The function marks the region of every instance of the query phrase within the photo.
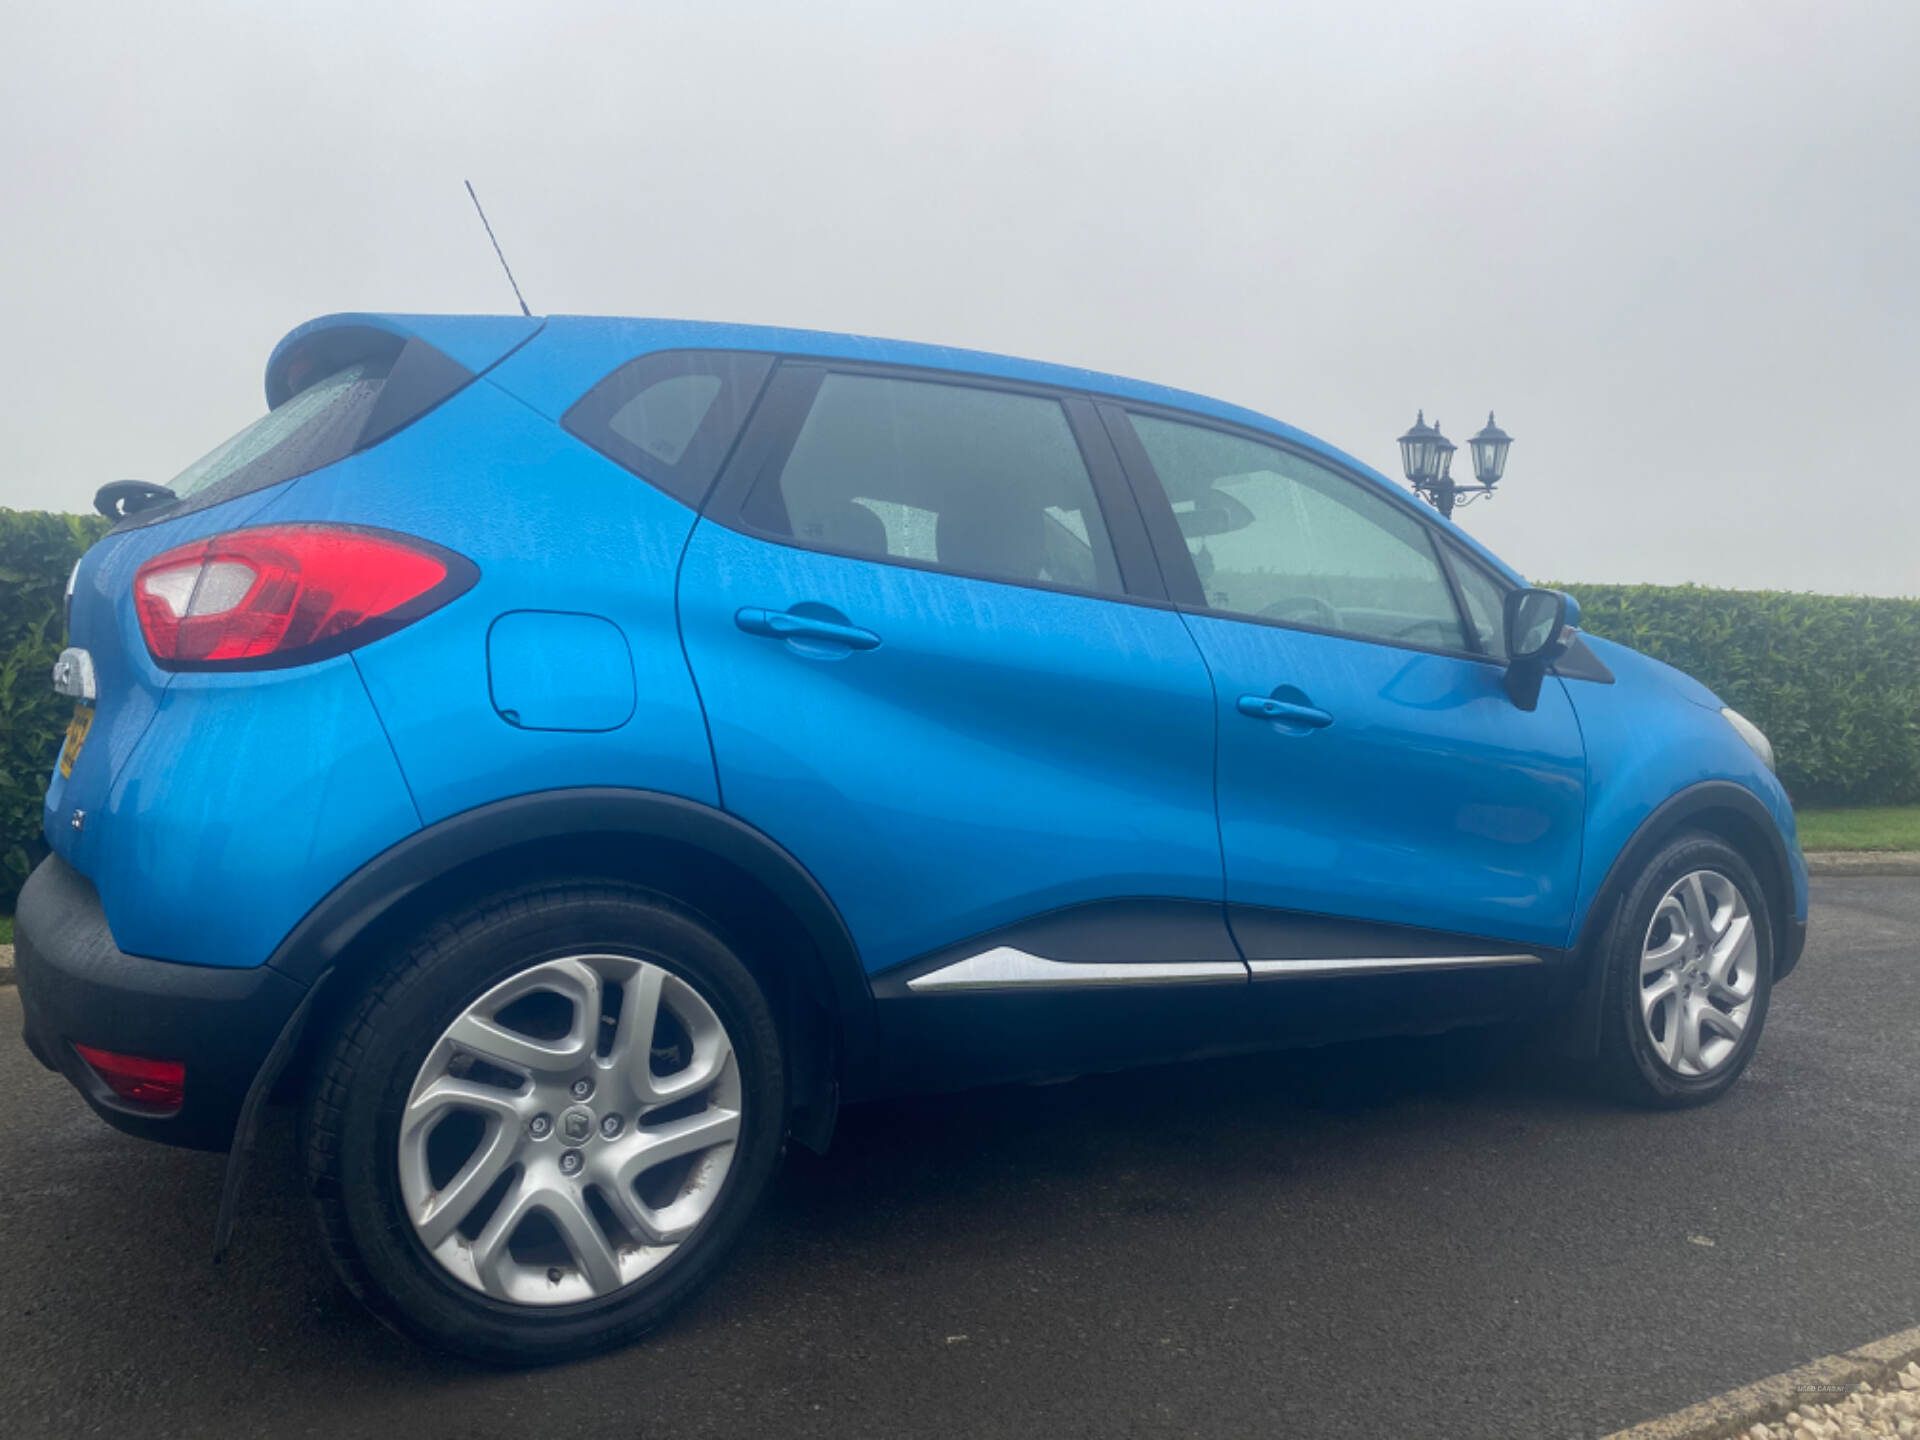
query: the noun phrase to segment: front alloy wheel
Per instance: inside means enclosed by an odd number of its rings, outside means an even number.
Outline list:
[[[1767,895],[1744,856],[1716,836],[1690,833],[1669,841],[1648,863],[1620,901],[1599,960],[1603,962],[1602,1068],[1625,1098],[1662,1107],[1692,1105],[1719,1097],[1740,1076],[1758,1043],[1770,999],[1773,934]]]
[[[1751,912],[1738,887],[1724,875],[1711,870],[1694,870],[1674,883],[1658,903],[1642,948],[1640,1011],[1658,1057],[1678,1075],[1708,1075],[1735,1054],[1752,1013],[1758,978],[1759,950]]]

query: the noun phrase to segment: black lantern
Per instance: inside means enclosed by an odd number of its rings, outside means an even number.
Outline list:
[[[1424,423],[1424,411],[1419,411],[1414,426],[1399,438],[1405,475],[1417,490],[1440,481],[1444,466],[1449,465],[1453,447],[1436,426]]]
[[[1497,426],[1490,410],[1487,425],[1470,439],[1474,467],[1477,480],[1489,489],[1498,483],[1503,472],[1511,437]]]
[[[1451,485],[1450,469],[1456,446],[1441,433],[1436,419],[1433,428],[1435,432],[1438,463],[1437,483],[1441,485]]]
[[[1420,411],[1413,427],[1399,438],[1405,475],[1414,491],[1445,515],[1450,516],[1455,508],[1492,492],[1502,475],[1511,437],[1495,425],[1491,411],[1486,427],[1470,439],[1477,482],[1456,482],[1449,473],[1456,446],[1441,432],[1437,422],[1429,426]]]

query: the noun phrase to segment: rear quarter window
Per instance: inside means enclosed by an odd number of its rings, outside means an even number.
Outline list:
[[[696,510],[701,505],[771,369],[773,357],[756,353],[721,351],[663,351],[639,357],[603,378],[565,413],[561,423],[568,432],[648,482]]]

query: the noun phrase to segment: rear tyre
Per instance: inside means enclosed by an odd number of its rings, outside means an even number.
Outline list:
[[[438,925],[369,989],[340,1025],[310,1102],[306,1168],[329,1255],[350,1289],[388,1324],[434,1347],[493,1364],[530,1365],[580,1357],[637,1339],[712,1276],[737,1240],[773,1170],[785,1130],[784,1065],[772,1012],[750,972],[705,922],[659,898],[615,886],[541,887],[487,902]]]
[[[1603,1076],[1620,1097],[1651,1107],[1676,1108],[1706,1103],[1727,1092],[1746,1068],[1758,1043],[1770,1001],[1775,936],[1766,893],[1745,858],[1716,836],[1694,833],[1674,838],[1654,857],[1621,902],[1606,943],[1600,1064]]]

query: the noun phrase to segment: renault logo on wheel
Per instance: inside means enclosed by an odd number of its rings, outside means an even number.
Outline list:
[[[569,1144],[580,1144],[590,1139],[595,1131],[595,1118],[592,1112],[583,1106],[574,1106],[566,1110],[560,1118],[559,1127],[562,1138]]]

